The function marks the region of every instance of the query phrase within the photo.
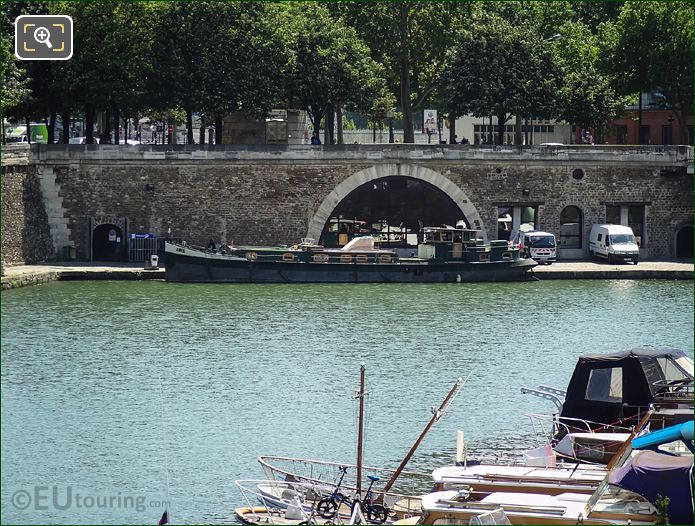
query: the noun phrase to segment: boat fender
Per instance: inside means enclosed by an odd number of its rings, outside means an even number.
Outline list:
[[[257,253],[253,252],[248,252],[246,255],[246,259],[250,261],[253,261],[257,259]]]
[[[457,274],[456,281],[457,283],[461,283],[462,282],[462,278],[460,274]]]

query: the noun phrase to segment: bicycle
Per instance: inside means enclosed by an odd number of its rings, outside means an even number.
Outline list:
[[[375,503],[374,494],[372,490],[374,483],[380,480],[379,477],[369,475],[370,484],[361,505],[363,511],[366,515],[368,521],[379,524],[387,521],[389,513],[389,509],[381,504]]]
[[[320,500],[316,508],[317,513],[323,518],[328,519],[332,518],[337,515],[338,510],[341,504],[345,503],[348,507],[351,505],[351,501],[347,496],[340,492],[340,487],[348,468],[347,466],[338,466],[341,473],[335,488],[329,496]]]

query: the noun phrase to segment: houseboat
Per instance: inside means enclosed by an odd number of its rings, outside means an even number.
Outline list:
[[[306,239],[292,247],[237,247],[224,245],[218,249],[212,250],[168,242],[165,249],[166,281],[178,282],[255,283],[440,283],[520,281],[528,278],[528,273],[536,264],[533,260],[521,257],[518,248],[505,240],[492,241],[487,245],[479,238],[477,230],[446,226],[442,227],[425,227],[422,232],[422,239],[412,257],[399,257],[395,251],[376,247],[372,236],[355,237],[340,249],[330,249]]]

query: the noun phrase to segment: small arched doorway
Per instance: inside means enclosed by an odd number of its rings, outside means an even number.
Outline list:
[[[92,236],[92,259],[95,261],[125,261],[124,238],[124,234],[122,228],[113,224],[105,223],[97,226],[93,229]]]
[[[694,249],[694,230],[692,225],[688,225],[683,227],[677,231],[676,238],[676,258],[684,258],[693,259]]]

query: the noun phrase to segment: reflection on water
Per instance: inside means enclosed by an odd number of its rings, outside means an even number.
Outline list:
[[[170,499],[172,523],[232,523],[234,506],[242,504],[232,480],[263,476],[255,457],[270,454],[353,462],[357,448],[352,394],[357,385],[360,361],[366,361],[369,398],[365,463],[395,467],[430,418],[430,406],[439,404],[458,377],[472,375],[449,413],[429,434],[408,468],[428,471],[453,461],[456,429],[463,429],[472,455],[494,453],[504,459],[533,444],[526,413],[552,411],[552,404],[519,393],[519,387],[542,384],[565,386],[579,354],[620,350],[645,345],[693,348],[693,283],[661,281],[550,281],[512,284],[417,285],[189,285],[148,282],[56,283],[2,292],[2,521],[29,523],[155,523],[161,515],[161,501]],[[66,510],[49,502],[45,509],[21,509],[11,499],[18,490],[33,492],[38,485],[90,496],[142,496],[144,510],[128,506],[79,508],[74,501]],[[170,471],[168,498],[164,464]]]

